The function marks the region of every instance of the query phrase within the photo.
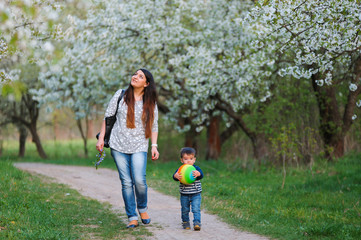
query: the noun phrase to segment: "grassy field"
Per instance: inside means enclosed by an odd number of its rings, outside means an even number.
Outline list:
[[[0,196],[0,239],[128,239],[141,239],[150,233],[144,227],[140,227],[133,231],[128,231],[124,222],[120,221],[120,214],[113,213],[108,205],[83,197],[77,192],[68,188],[63,185],[51,183],[46,183],[37,177],[21,171],[13,167],[11,162],[7,161],[0,161]]]
[[[281,170],[275,169],[261,170],[253,172],[247,172],[219,162],[209,162],[199,161],[198,164],[203,170],[205,177],[202,181],[203,191],[202,195],[203,207],[210,212],[216,214],[229,223],[241,229],[280,239],[360,239],[361,233],[360,208],[361,184],[361,155],[352,155],[344,158],[334,164],[320,164],[316,166],[313,172],[303,169],[289,169],[285,187],[281,190],[282,180]],[[162,192],[178,196],[177,183],[172,182],[170,177],[179,164],[173,163],[159,163],[149,168],[148,173],[151,182],[151,186]]]
[[[317,160],[312,170],[308,168],[288,168],[285,187],[281,190],[282,182],[282,170],[275,168],[263,168],[251,171],[240,168],[238,163],[225,163],[221,161],[205,161],[198,158],[197,163],[206,175],[203,180],[202,207],[207,211],[218,215],[225,221],[241,229],[279,239],[360,239],[361,233],[361,209],[360,205],[361,187],[361,154],[350,154],[334,163],[329,163],[322,160]],[[95,158],[94,142],[90,147],[90,158],[81,158],[81,142],[77,141],[69,142],[51,142],[44,144],[51,159],[44,162],[93,166]],[[149,162],[147,172],[149,185],[158,190],[178,197],[178,184],[172,180],[171,176],[180,164],[178,160],[164,162],[166,161]],[[28,148],[27,157],[23,159],[16,158],[16,148],[12,149],[9,145],[5,145],[5,150],[0,162],[29,161],[40,161],[33,149]],[[30,192],[44,191],[44,199],[48,199],[54,194],[41,189],[46,186],[32,177],[16,170],[12,170],[23,176],[23,185],[31,184],[35,190]],[[17,227],[10,228],[15,215],[19,215],[16,209],[6,208],[8,219],[4,226],[4,220],[0,220],[0,226],[8,229],[0,231],[0,239],[3,232],[10,232],[16,235]],[[90,224],[86,217],[76,223],[69,219],[67,223],[59,222],[60,229],[72,229],[72,234],[80,234],[77,225],[96,225],[97,220]],[[100,167],[115,168],[107,148],[108,155]],[[99,204],[91,208],[101,213],[106,212],[110,214],[108,209]],[[28,207],[44,204],[41,200],[35,199]],[[114,230],[109,224],[102,224],[108,234]],[[25,189],[13,193],[12,197],[16,199],[17,194],[28,194]],[[69,189],[58,195],[63,198],[59,200],[58,204],[67,199],[64,195]],[[77,201],[94,202],[77,196]],[[56,225],[50,225],[54,232],[59,231]],[[55,184],[51,187],[47,186],[47,189],[57,188]],[[1,170],[2,178],[4,175],[4,166]],[[12,168],[9,164],[5,163],[6,168]],[[25,212],[23,218],[29,218]],[[7,198],[7,201],[18,201]],[[69,208],[65,204],[62,209]],[[101,230],[101,226],[93,229]],[[6,187],[11,187],[10,181]],[[63,215],[63,211],[57,213]]]

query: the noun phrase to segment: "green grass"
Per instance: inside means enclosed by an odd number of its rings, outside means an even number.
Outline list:
[[[95,155],[98,153],[95,147],[96,143],[96,138],[88,140],[87,148],[88,150],[88,158],[85,158],[82,141],[78,139],[74,140],[59,140],[55,141],[51,140],[46,141],[42,141],[43,147],[49,159],[45,160],[41,160],[36,150],[35,144],[27,140],[24,160],[18,159],[18,141],[11,140],[3,142],[3,153],[0,157],[0,160],[8,159],[18,161],[18,160],[25,161],[31,161],[58,162],[58,161],[77,164],[78,159],[85,162],[86,161],[91,160],[91,162],[95,161]],[[165,135],[158,139],[159,149],[162,161],[174,161],[175,159],[179,159],[179,152],[183,145],[184,140],[182,136],[178,134],[178,135],[170,131]],[[107,158],[112,162],[112,159],[110,155],[109,149],[106,149],[109,154]]]
[[[281,190],[282,182],[282,170],[274,167],[265,167],[252,171],[240,168],[239,162],[231,163],[225,163],[221,161],[207,161],[197,158],[197,163],[202,169],[205,175],[203,180],[202,207],[209,212],[216,214],[225,221],[240,229],[279,239],[358,239],[361,234],[361,209],[360,205],[361,187],[361,154],[351,154],[332,164],[318,159],[312,171],[308,168],[288,168],[285,187]],[[90,159],[81,157],[82,146],[80,141],[58,142],[56,146],[44,143],[51,160],[40,160],[30,147],[27,148],[31,151],[25,159],[16,158],[16,150],[11,150],[10,145],[5,145],[6,150],[0,160],[21,161],[42,161],[61,164],[68,164],[92,166],[95,159],[95,141],[89,145],[90,153]],[[175,153],[168,161],[148,162],[147,177],[150,186],[164,193],[179,196],[178,184],[172,180],[171,176],[180,164],[178,157],[178,146],[168,146],[168,153],[172,148]],[[116,169],[107,148],[107,157],[99,167]],[[162,144],[174,144],[167,140]]]
[[[360,239],[361,233],[361,209],[360,205],[361,187],[361,155],[351,155],[340,160],[336,163],[323,163],[316,166],[312,172],[307,169],[289,169],[285,187],[281,190],[282,182],[282,176],[281,169],[267,169],[251,172],[247,172],[241,169],[235,169],[231,163],[227,165],[221,162],[214,162],[197,161],[206,176],[202,181],[203,190],[202,199],[203,208],[219,216],[227,222],[241,229],[280,239]],[[171,176],[180,163],[170,162],[168,163],[156,164],[148,169],[148,174],[151,186],[162,192],[178,196],[177,183],[171,181]]]
[[[137,239],[142,239],[144,235],[149,235],[148,231],[143,227],[139,227],[134,231],[129,231],[121,220],[120,215],[112,212],[109,205],[100,203],[96,201],[83,197],[76,191],[70,189],[63,185],[51,183],[47,183],[38,177],[19,170],[13,167],[11,162],[7,161],[0,161],[0,239],[89,239],[93,238],[100,239],[124,239],[128,238]]]

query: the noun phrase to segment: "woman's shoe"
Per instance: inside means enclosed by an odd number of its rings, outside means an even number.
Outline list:
[[[148,214],[146,213],[148,212],[143,212],[145,213],[140,213],[142,223],[144,224],[148,224],[152,221],[151,220]]]
[[[133,220],[129,222],[127,226],[127,228],[134,228],[138,226],[138,221],[137,220]]]

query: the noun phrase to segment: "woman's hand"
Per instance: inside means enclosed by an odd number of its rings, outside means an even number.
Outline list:
[[[157,147],[153,146],[151,149],[151,152],[152,160],[157,160],[159,157],[159,153]]]
[[[96,149],[100,152],[103,150],[104,146],[104,139],[99,137],[99,138],[96,145]]]
[[[105,120],[103,120],[101,128],[98,139],[96,146],[96,148],[100,153],[103,150],[104,146],[104,138],[106,126]]]

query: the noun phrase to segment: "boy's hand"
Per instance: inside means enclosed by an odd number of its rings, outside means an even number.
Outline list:
[[[174,175],[174,178],[178,179],[180,181],[182,177],[181,174],[180,175],[177,171]]]
[[[199,171],[196,170],[192,172],[193,176],[196,178],[200,176],[201,175]]]

